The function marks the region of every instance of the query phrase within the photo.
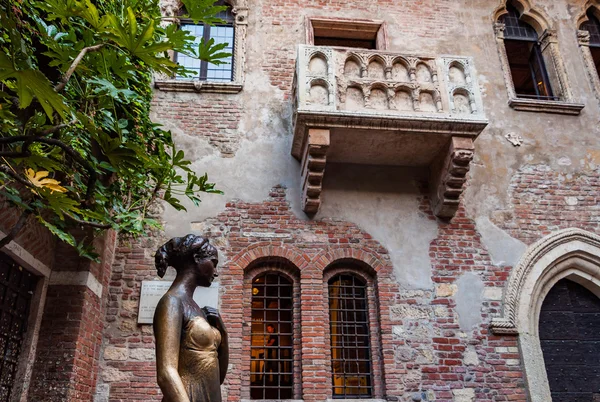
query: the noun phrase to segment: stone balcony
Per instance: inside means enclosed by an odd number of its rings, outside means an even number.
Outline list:
[[[315,214],[320,206],[320,194],[327,163],[345,163],[398,166],[429,166],[431,174],[431,197],[433,210],[438,217],[451,218],[457,209],[474,151],[473,142],[487,125],[474,67],[470,58],[454,56],[422,57],[375,50],[337,48],[299,45],[294,84],[294,139],[291,154],[302,163],[303,209],[309,214]]]

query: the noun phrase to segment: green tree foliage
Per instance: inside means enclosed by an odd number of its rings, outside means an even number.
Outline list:
[[[152,73],[186,76],[187,71],[170,60],[169,52],[176,51],[218,64],[219,60],[230,55],[223,51],[225,44],[203,43],[194,45],[194,37],[161,17],[157,0],[0,0],[0,196],[22,211],[19,222],[0,246],[7,244],[28,219],[36,219],[61,239],[78,248],[82,255],[93,256],[83,242],[78,243],[68,229],[73,225],[83,225],[101,229],[111,228],[130,235],[139,235],[160,224],[148,215],[148,208],[160,198],[179,210],[184,210],[180,200],[186,197],[198,205],[201,192],[220,193],[205,175],[193,171],[182,150],[175,149],[171,134],[150,120]],[[224,8],[213,4],[214,0],[182,0],[192,20],[210,24],[219,21],[214,16]]]

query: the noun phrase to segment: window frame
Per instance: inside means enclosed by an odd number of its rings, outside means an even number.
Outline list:
[[[233,30],[232,43],[230,43],[232,56],[231,59],[230,80],[211,80],[207,79],[209,62],[200,60],[200,68],[199,75],[194,77],[173,77],[177,80],[198,80],[204,82],[214,82],[225,83],[234,81],[235,63],[234,57],[235,53],[235,18],[233,15],[233,11],[232,6],[228,5],[232,13],[232,17],[230,21],[227,21],[223,24],[216,24],[213,26],[200,23],[194,23],[191,19],[183,18],[179,19],[178,24],[180,28],[185,25],[202,26],[202,37],[206,43],[211,38],[210,34],[212,27],[231,27]],[[174,52],[173,61],[177,62],[179,57],[179,52]]]
[[[335,260],[325,268],[323,276],[323,306],[326,332],[325,344],[328,345],[326,352],[326,358],[330,375],[328,379],[327,402],[358,399],[368,401],[381,400],[385,399],[385,392],[386,388],[383,364],[381,331],[379,319],[379,302],[377,284],[377,274],[372,267],[361,261],[350,259]],[[333,394],[333,380],[332,357],[330,324],[329,303],[329,280],[340,274],[348,274],[356,276],[366,283],[366,295],[368,310],[372,386],[372,395],[364,398],[336,398]]]
[[[330,18],[326,17],[307,17],[305,19],[305,43],[308,45],[315,45],[315,32],[328,29],[335,30],[348,37],[348,39],[363,40],[375,40],[375,47],[373,50],[388,50],[389,43],[387,32],[387,27],[385,21],[379,20],[355,19]],[[327,46],[330,47],[347,47],[345,46]],[[336,36],[335,38],[341,38],[344,36]]]
[[[265,257],[254,261],[245,269],[244,280],[243,315],[252,318],[252,284],[255,279],[263,274],[276,273],[290,281],[292,285],[292,327],[293,333],[292,337],[293,347],[293,375],[292,396],[291,400],[298,400],[302,399],[301,340],[301,327],[300,322],[301,318],[300,301],[300,274],[298,269],[293,263],[286,259],[277,257]],[[242,386],[240,400],[248,402],[255,401],[261,401],[264,399],[251,399],[250,389],[251,379],[251,344],[252,330],[251,325],[245,324],[242,331],[243,342],[242,353]]]
[[[506,26],[502,20],[502,16],[508,14],[507,5],[512,0],[507,0],[494,12],[493,16],[495,36],[508,95],[508,105],[515,110],[520,111],[553,113],[571,115],[579,115],[585,104],[574,102],[568,76],[561,56],[557,38],[557,32],[548,25],[540,12],[516,0],[512,3],[519,12],[519,18],[535,29],[538,35],[537,43],[539,44],[542,57],[544,61],[549,80],[554,96],[559,100],[533,99],[519,97],[516,92],[511,72],[509,60],[505,43],[505,39],[512,39],[505,36]]]
[[[374,392],[374,382],[372,366],[371,345],[370,322],[367,291],[369,285],[361,277],[352,273],[338,273],[328,280],[328,289],[330,341],[332,376],[332,399],[372,399]],[[336,376],[334,369],[334,361],[340,362],[335,358],[334,349],[341,349],[333,343],[334,337],[333,333],[334,323],[337,323],[343,327],[347,325],[351,325],[358,326],[359,322],[356,319],[357,308],[351,309],[355,319],[349,320],[340,319],[333,321],[333,310],[331,305],[332,299],[342,300],[346,301],[350,298],[343,295],[333,296],[332,289],[336,280],[342,281],[345,278],[352,278],[352,284],[349,288],[354,289],[358,287],[364,289],[364,296],[361,301],[364,301],[364,310],[366,321],[366,347],[363,347],[367,353],[366,359],[369,368],[364,372],[353,373],[344,369],[341,375],[344,379],[350,375],[355,374],[359,380],[365,379],[366,384],[364,387],[359,383],[357,387],[348,386],[345,382],[342,386],[336,386],[333,382]],[[356,358],[346,359],[346,348],[342,347],[342,355],[343,365],[346,366],[346,363],[361,362],[360,358],[357,353]],[[342,343],[353,335],[342,331],[342,333],[337,335],[342,339]],[[337,310],[342,316],[350,310],[341,306]],[[349,394],[345,391],[349,389],[358,389],[359,394]],[[343,389],[343,395],[336,394],[335,390],[339,388]],[[360,392],[361,388],[367,389],[367,393],[363,396]],[[357,341],[355,340],[355,348],[358,348]],[[343,288],[348,286],[341,285],[338,287]],[[356,296],[351,299],[357,301]],[[360,286],[355,286],[358,281]]]
[[[584,28],[584,24],[589,21],[588,13],[593,13],[599,21],[600,20],[599,16],[600,12],[598,9],[592,6],[586,10],[578,24],[577,38],[579,46],[581,50],[585,67],[591,82],[592,89],[596,97],[600,102],[600,72],[596,66],[592,52],[592,48],[600,49],[600,44],[595,44],[591,42],[591,36],[589,31]]]
[[[294,361],[293,347],[294,343],[294,293],[293,289],[294,283],[288,276],[276,271],[267,271],[257,275],[252,278],[251,324],[251,342],[250,346],[251,356],[250,375],[251,379],[250,386],[250,400],[292,399],[294,391],[294,375],[293,371]],[[268,384],[267,377],[271,376],[280,378],[286,374],[291,376],[291,382],[289,386],[290,398],[282,398],[280,381],[276,384]],[[284,323],[290,326],[289,334],[291,345],[285,348],[291,353],[290,359],[281,359],[281,353],[284,349],[281,344],[282,337],[288,333],[282,334],[281,328]],[[281,287],[289,288],[290,307],[283,309],[281,305]],[[282,374],[279,369],[273,370],[273,374],[269,374],[266,369],[275,365],[279,368],[284,361],[291,362],[290,372]],[[267,313],[274,312],[272,307],[264,305],[269,298],[278,300],[276,311],[277,319],[266,319]],[[262,322],[263,332],[254,332],[255,321],[254,312],[261,312],[265,318]],[[267,329],[270,325],[276,330],[272,333],[277,337],[277,344],[273,346],[267,345],[265,337],[269,334]],[[252,377],[262,372],[261,384],[253,386]],[[277,397],[266,397],[266,393],[277,384]],[[281,320],[281,311],[290,311],[290,320]],[[260,390],[263,398],[253,398],[253,388]],[[255,346],[253,342],[255,336],[262,338],[263,345]],[[252,358],[255,350],[262,350],[263,354],[262,358]],[[268,289],[277,288],[277,296],[269,295]],[[254,306],[253,302],[263,300],[263,306],[259,308]],[[257,362],[260,369],[262,362],[262,371],[253,370],[253,364]],[[277,277],[277,284],[269,283],[267,279]],[[262,296],[258,296],[259,292],[258,287],[263,287],[265,292]],[[261,285],[255,284],[263,277],[265,282]],[[257,289],[256,294],[253,289]]]
[[[161,74],[155,74],[154,81],[155,88],[163,91],[184,92],[235,94],[240,92],[243,88],[245,79],[245,71],[246,57],[245,53],[249,10],[247,6],[247,0],[225,0],[226,4],[231,7],[231,12],[233,17],[234,40],[232,45],[233,49],[232,54],[232,81],[202,81],[198,79],[191,80],[179,79]],[[177,14],[182,5],[181,1],[176,1],[174,5],[169,7],[161,7],[165,23],[170,24],[180,24],[187,19],[178,18]],[[171,52],[170,56],[173,61],[177,61],[175,52]]]

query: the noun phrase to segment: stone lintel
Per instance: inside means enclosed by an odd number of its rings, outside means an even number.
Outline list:
[[[473,138],[453,136],[450,141],[447,148],[438,156],[438,160],[433,163],[431,170],[432,174],[430,182],[431,188],[431,203],[433,212],[437,217],[447,219],[452,218],[458,209],[461,196],[464,190],[464,185],[466,182],[466,176],[470,168],[470,164],[474,156],[474,145]]]
[[[317,214],[321,203],[320,198],[326,163],[326,156],[330,143],[330,131],[325,129],[309,129],[307,141],[302,154],[301,164],[302,168],[302,209],[308,214]]]

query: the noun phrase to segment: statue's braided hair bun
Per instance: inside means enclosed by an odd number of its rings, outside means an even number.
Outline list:
[[[168,267],[173,265],[177,270],[176,266],[187,258],[191,258],[195,255],[199,254],[201,258],[205,258],[217,252],[205,237],[189,234],[184,237],[177,237],[173,238],[160,247],[155,254],[155,264],[158,275],[162,278],[165,274]]]

